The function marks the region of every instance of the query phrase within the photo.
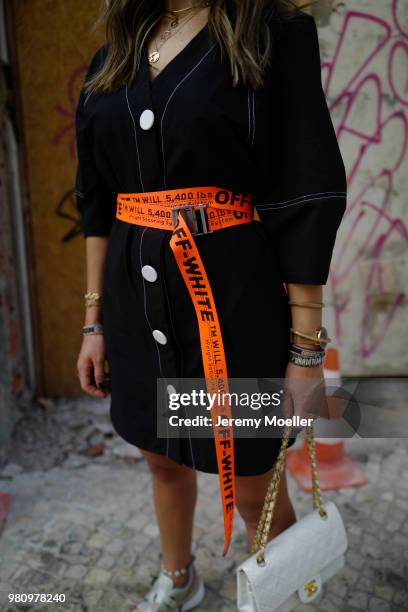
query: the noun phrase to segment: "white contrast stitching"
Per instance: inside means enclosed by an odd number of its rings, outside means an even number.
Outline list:
[[[266,207],[282,205],[296,202],[315,197],[323,196],[338,195],[346,196],[347,194],[346,192],[338,191],[331,192],[320,192],[308,194],[302,195],[304,196],[299,196],[290,200],[272,203],[259,204],[258,207],[268,206]]]
[[[143,180],[142,178],[141,163],[139,154],[139,150],[137,136],[136,122],[135,121],[134,116],[130,107],[128,96],[128,87],[126,84],[125,90],[126,100],[128,109],[132,120],[134,131],[134,137],[135,141],[138,160],[138,164],[140,179],[142,190],[143,192],[144,190]]]
[[[164,149],[163,124],[165,115],[169,104],[178,89],[191,75],[201,64],[204,60],[210,53],[214,49],[216,45],[214,44],[203,56],[197,63],[183,78],[176,86],[173,90],[168,99],[164,108],[160,124],[161,140],[162,154],[163,162],[164,182],[164,186],[167,187],[166,172],[166,165]]]
[[[346,193],[338,192],[327,192],[329,193],[318,195],[320,194],[316,194],[316,196],[308,198],[305,196],[301,199],[297,199],[298,201],[292,200],[286,203],[268,204],[255,205],[257,209],[266,210],[276,210],[285,208],[304,203],[316,201],[329,198],[335,198],[346,199]],[[280,206],[278,204],[284,204]]]
[[[338,191],[335,191],[331,192],[320,192],[308,194],[302,195],[304,196],[299,196],[290,200],[273,203],[260,204],[259,206],[266,206],[281,205],[294,202],[305,199],[306,198],[310,198],[315,196],[332,195],[332,194],[339,195],[347,195],[347,193],[346,192]]]
[[[85,198],[86,196],[87,195],[83,192],[81,192],[77,190],[75,190],[74,193],[74,195],[78,196],[80,198]]]

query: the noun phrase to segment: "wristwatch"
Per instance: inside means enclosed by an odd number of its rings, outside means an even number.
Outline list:
[[[324,348],[326,344],[332,340],[328,337],[328,333],[325,327],[320,327],[315,330],[313,334],[309,334],[297,331],[292,328],[290,329],[292,337],[292,341],[294,342],[296,341],[296,337],[308,340],[313,343],[323,348]]]

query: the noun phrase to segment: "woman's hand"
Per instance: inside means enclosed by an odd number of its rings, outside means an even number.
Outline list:
[[[104,398],[109,394],[101,387],[106,380],[107,374],[105,367],[106,360],[104,336],[101,334],[94,335],[84,336],[77,363],[78,376],[82,390],[92,397]]]
[[[285,418],[291,418],[296,415],[302,418],[308,418],[312,417],[316,418],[324,413],[324,408],[326,405],[326,392],[323,374],[323,366],[309,367],[298,366],[291,362],[287,366],[284,385],[283,413]]]

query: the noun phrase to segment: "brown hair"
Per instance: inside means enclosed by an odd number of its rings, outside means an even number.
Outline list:
[[[255,88],[263,84],[265,70],[269,62],[272,43],[271,31],[268,25],[268,17],[275,15],[282,17],[301,10],[311,3],[298,8],[293,0],[211,0],[208,23],[210,34],[213,40],[217,42],[223,54],[227,56],[231,69],[234,87],[240,83]],[[141,63],[143,51],[151,33],[162,17],[164,6],[164,0],[107,0],[105,9],[101,18],[106,26],[106,37],[108,45],[107,57],[101,69],[87,81],[85,88],[88,92],[96,90],[103,91],[110,91],[131,81],[135,76]]]

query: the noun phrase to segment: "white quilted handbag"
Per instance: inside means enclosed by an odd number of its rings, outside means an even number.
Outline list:
[[[253,555],[237,568],[237,607],[242,612],[289,612],[301,604],[313,602],[321,593],[323,583],[336,573],[344,564],[344,554],[347,548],[347,538],[343,522],[335,503],[329,502],[323,506],[317,475],[313,429],[309,428],[306,433],[311,466],[313,490],[313,512],[306,516],[268,543],[267,540],[270,529],[281,475],[284,470],[285,454],[290,435],[286,431],[268,490],[253,546]]]

